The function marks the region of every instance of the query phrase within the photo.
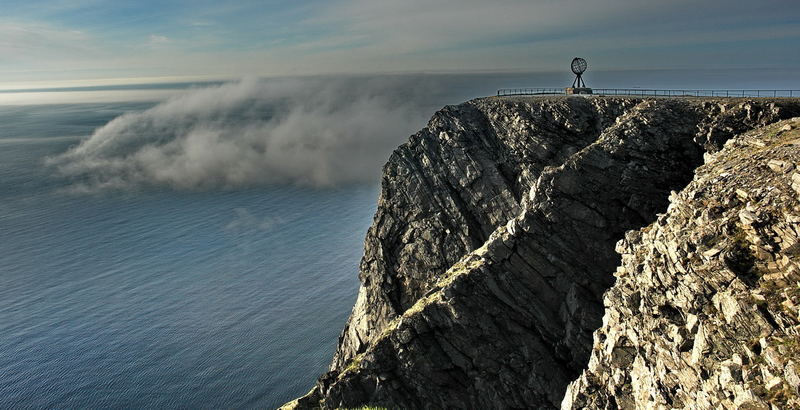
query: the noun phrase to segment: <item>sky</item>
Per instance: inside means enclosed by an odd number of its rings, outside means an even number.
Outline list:
[[[621,0],[296,0],[287,1],[267,0],[0,0],[0,89],[229,79],[251,76],[387,73],[540,71],[562,70],[573,56],[585,56],[594,70],[642,69],[792,68],[800,64],[800,0],[671,0],[667,1]]]

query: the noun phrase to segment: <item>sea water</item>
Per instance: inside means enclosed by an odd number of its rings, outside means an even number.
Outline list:
[[[44,158],[62,152],[92,130],[124,112],[147,108],[145,103],[0,107],[0,353],[0,407],[46,408],[171,407],[211,408],[272,407],[305,392],[328,364],[339,332],[350,310],[358,286],[357,266],[376,201],[377,187],[366,185],[320,189],[283,186],[204,192],[184,192],[166,189],[143,192],[104,192],[80,195],[59,189],[64,183],[42,164]]]

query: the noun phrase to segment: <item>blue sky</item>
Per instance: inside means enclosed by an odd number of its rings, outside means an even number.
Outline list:
[[[559,69],[575,55],[586,56],[594,68],[611,70],[629,68],[788,68],[800,65],[800,0],[725,1],[563,0],[325,0],[263,1],[153,0],[128,1],[86,0],[0,0],[0,85],[64,85],[136,82],[145,80],[220,79],[252,75],[279,75],[346,73],[459,71],[542,71]]]

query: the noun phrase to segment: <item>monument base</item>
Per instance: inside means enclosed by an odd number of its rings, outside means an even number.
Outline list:
[[[592,94],[592,89],[587,87],[581,87],[575,88],[571,87],[567,87],[566,89],[565,87],[565,94],[569,95],[580,94]]]

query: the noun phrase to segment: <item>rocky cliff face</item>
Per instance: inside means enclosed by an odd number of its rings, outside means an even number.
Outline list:
[[[800,106],[794,101],[606,98],[573,98],[479,99],[437,112],[428,126],[395,152],[384,169],[383,187],[375,220],[368,234],[361,269],[362,287],[331,367],[308,395],[290,404],[295,407],[347,407],[375,404],[413,408],[484,407],[558,407],[568,384],[584,370],[593,346],[592,334],[603,322],[602,294],[611,286],[620,258],[613,246],[630,230],[645,226],[666,209],[670,191],[684,188],[705,154],[718,151],[726,140],[741,132],[800,114]],[[592,398],[580,388],[591,384],[572,387],[570,405],[611,399]],[[583,375],[580,380],[601,380]]]
[[[601,132],[638,101],[623,99],[541,99],[537,101],[502,101],[487,99],[445,108],[434,115],[427,126],[394,152],[384,169],[381,194],[374,222],[367,235],[360,277],[362,284],[356,304],[343,333],[331,370],[342,369],[354,355],[364,351],[389,322],[405,311],[430,289],[446,270],[466,254],[482,245],[493,231],[519,213],[521,201],[546,166],[561,165],[567,158],[596,140]]]
[[[616,272],[617,282],[605,296],[603,326],[595,333],[592,354],[587,370],[569,388],[562,409],[602,408],[615,409],[689,408],[694,409],[738,408],[761,409],[799,407],[800,367],[800,171],[796,168],[800,161],[800,118],[760,129],[729,141],[721,152],[709,157],[687,188],[672,196],[668,211],[647,228],[628,232],[617,248],[622,255],[622,264]]]

